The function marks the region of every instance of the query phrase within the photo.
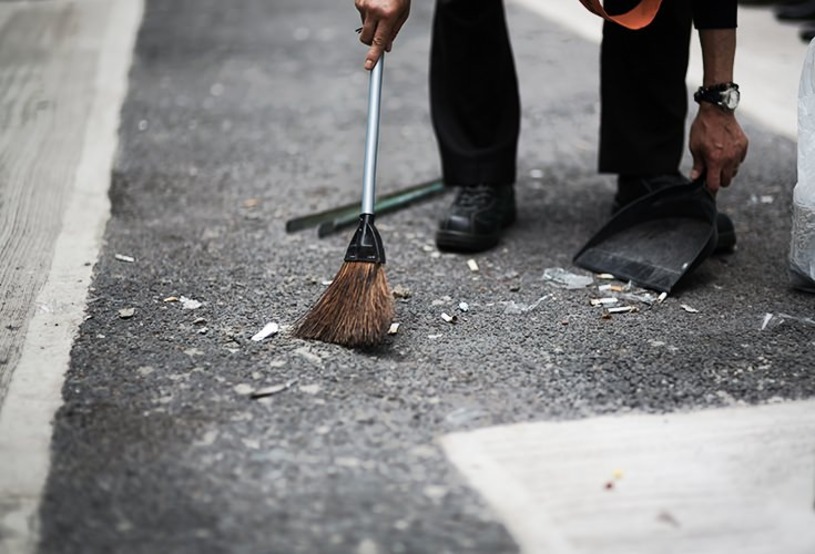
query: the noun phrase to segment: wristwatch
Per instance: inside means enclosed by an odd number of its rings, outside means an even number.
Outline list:
[[[697,103],[706,102],[714,104],[718,106],[723,110],[731,113],[735,111],[739,103],[740,97],[739,87],[736,83],[728,82],[705,87],[701,85],[694,95],[694,99]]]

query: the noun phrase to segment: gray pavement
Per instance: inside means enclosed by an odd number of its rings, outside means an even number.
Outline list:
[[[753,142],[736,186],[722,194],[720,206],[734,216],[740,240],[737,253],[707,261],[682,289],[658,306],[604,320],[588,300],[597,289],[563,290],[541,281],[545,268],[564,266],[611,210],[612,180],[595,172],[597,113],[597,47],[518,7],[509,14],[521,80],[524,116],[519,165],[519,220],[498,249],[476,257],[480,270],[471,272],[463,256],[435,253],[432,233],[449,196],[380,219],[391,285],[407,287],[413,294],[396,305],[400,332],[374,353],[295,340],[286,328],[310,306],[341,264],[348,233],[319,240],[310,232],[287,235],[282,225],[289,217],[355,200],[359,196],[368,80],[361,66],[364,51],[352,33],[359,20],[351,5],[319,0],[148,1],[122,117],[121,142],[111,186],[112,215],[97,264],[86,320],[75,342],[63,392],[65,403],[55,417],[51,467],[42,504],[40,552],[504,553],[517,552],[515,543],[490,510],[445,459],[436,441],[442,434],[500,423],[571,419],[630,411],[659,412],[813,397],[815,329],[791,320],[762,329],[765,313],[811,316],[813,298],[788,289],[786,271],[791,193],[795,180],[795,144],[741,118]],[[439,166],[427,108],[427,61],[430,6],[419,2],[386,65],[379,170],[380,192],[438,177]],[[251,400],[246,391],[290,382],[291,387],[264,400]],[[249,339],[270,320],[283,325],[281,334],[259,343]],[[453,326],[440,319],[441,312],[454,313],[462,300],[471,307]],[[531,304],[547,296],[534,310],[514,315],[506,306]],[[182,296],[202,303],[196,308],[166,299]],[[131,308],[135,315],[123,320],[119,311]]]

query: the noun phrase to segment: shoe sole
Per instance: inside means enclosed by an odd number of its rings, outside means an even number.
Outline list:
[[[496,235],[474,235],[467,233],[452,231],[439,230],[436,234],[436,244],[439,249],[444,251],[474,253],[488,250],[496,246],[500,240],[500,232]]]
[[[494,247],[499,243],[503,230],[512,225],[515,221],[515,215],[502,224],[502,230],[493,235],[475,235],[459,231],[437,230],[435,239],[437,248],[444,251],[463,253],[473,253],[485,251]]]

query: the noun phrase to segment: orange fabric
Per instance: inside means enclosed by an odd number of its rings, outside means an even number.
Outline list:
[[[634,30],[644,28],[652,22],[658,11],[662,0],[642,0],[638,5],[628,12],[618,15],[609,15],[604,9],[599,0],[579,0],[588,10],[605,19],[619,24],[627,28]]]

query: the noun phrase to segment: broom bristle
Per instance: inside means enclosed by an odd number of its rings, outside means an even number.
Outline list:
[[[349,347],[367,347],[374,346],[382,342],[394,317],[394,304],[385,273],[384,265],[380,263],[360,262],[344,262],[331,283],[308,313],[297,322],[294,334],[297,338],[309,339],[338,344]]]

